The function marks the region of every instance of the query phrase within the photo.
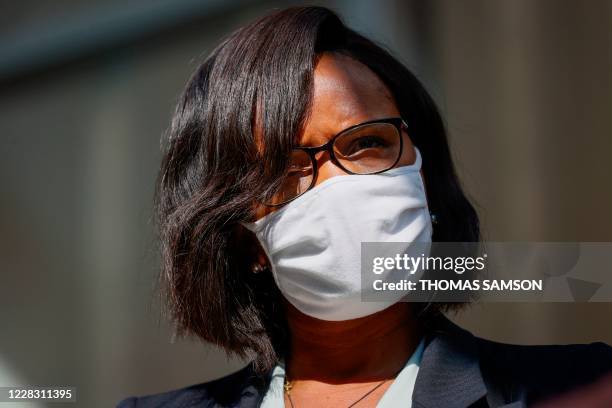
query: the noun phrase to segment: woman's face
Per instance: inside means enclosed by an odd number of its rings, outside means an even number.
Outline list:
[[[299,141],[300,146],[319,146],[325,143],[338,133],[351,126],[371,120],[401,116],[390,91],[376,74],[363,64],[349,57],[334,53],[324,53],[319,60],[314,70],[314,91],[311,112]],[[332,177],[343,176],[348,174],[332,162],[327,152],[321,151],[316,156],[319,171],[315,186]],[[403,148],[401,157],[395,167],[412,164],[415,160],[415,151],[408,135],[403,131]],[[260,205],[256,209],[256,219],[275,211],[279,208]]]

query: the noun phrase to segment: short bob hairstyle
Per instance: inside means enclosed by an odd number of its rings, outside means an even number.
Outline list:
[[[257,372],[269,370],[287,350],[288,330],[280,292],[269,273],[253,273],[257,245],[254,237],[239,222],[252,221],[254,205],[268,197],[277,189],[287,169],[289,153],[298,140],[309,112],[313,91],[313,71],[322,52],[342,53],[364,64],[381,78],[391,92],[402,117],[407,120],[412,142],[420,149],[430,211],[436,215],[433,241],[479,241],[479,222],[476,212],[462,191],[453,166],[443,122],[435,103],[415,76],[384,49],[345,26],[335,13],[323,7],[296,7],[278,11],[237,30],[221,43],[194,72],[183,91],[164,141],[164,155],[156,187],[155,205],[162,259],[162,291],[179,335],[190,334],[221,347],[230,355],[253,358]],[[422,317],[454,306],[439,303],[420,306]]]

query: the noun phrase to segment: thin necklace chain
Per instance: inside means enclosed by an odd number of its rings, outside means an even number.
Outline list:
[[[385,379],[357,400],[348,406],[347,408],[350,408],[354,406],[363,400],[381,386],[389,380]],[[291,408],[295,408],[294,404],[292,400],[290,392],[293,385],[291,381],[287,380],[285,380],[284,389],[290,402]]]

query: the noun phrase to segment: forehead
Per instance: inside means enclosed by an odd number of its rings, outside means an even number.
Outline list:
[[[300,145],[320,145],[337,133],[348,127],[365,121],[389,117],[400,116],[391,93],[382,80],[366,66],[350,57],[335,53],[324,53],[319,59],[314,72],[314,81],[313,97],[310,114],[305,124],[304,131],[300,139]]]

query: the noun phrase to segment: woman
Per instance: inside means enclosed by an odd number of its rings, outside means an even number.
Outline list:
[[[462,191],[453,168],[442,119],[430,96],[412,73],[380,47],[344,26],[335,14],[322,7],[285,9],[236,31],[212,52],[190,79],[174,115],[159,179],[157,199],[165,281],[169,303],[180,334],[194,334],[232,354],[252,359],[246,368],[221,379],[162,394],[124,400],[120,407],[193,407],[197,406],[268,407],[483,407],[530,403],[592,381],[612,367],[612,352],[608,346],[525,347],[499,344],[477,338],[450,323],[441,312],[461,305],[391,301],[361,302],[359,260],[361,241],[451,241],[474,242],[479,240],[478,216]]]

